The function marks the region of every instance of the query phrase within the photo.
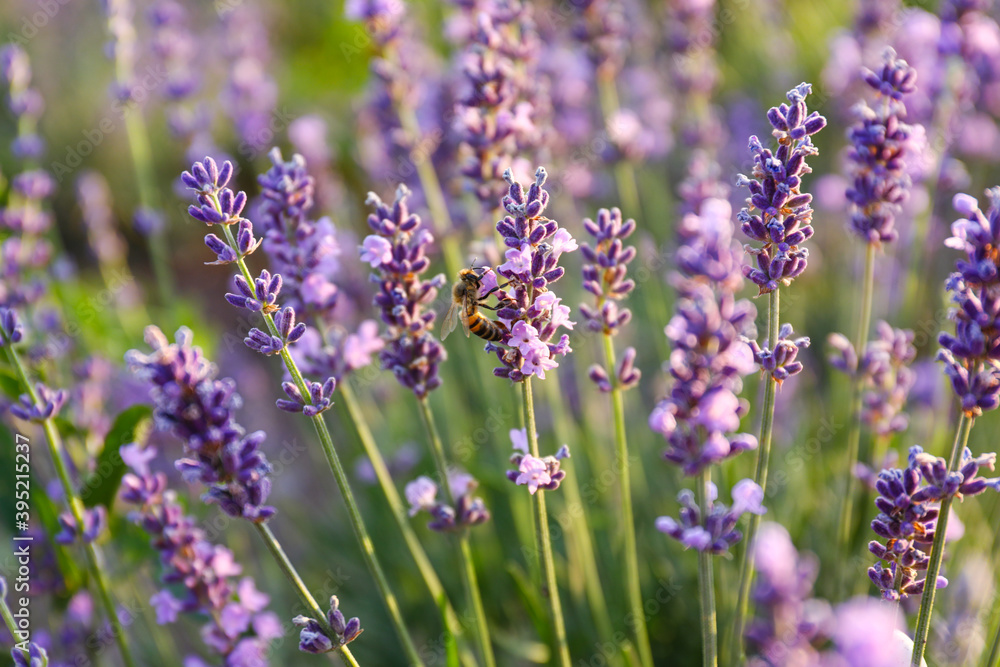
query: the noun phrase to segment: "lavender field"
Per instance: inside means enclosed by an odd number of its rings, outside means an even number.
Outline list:
[[[1000,8],[989,0],[817,0],[332,0],[4,0],[0,15],[0,666],[476,666],[1000,667],[1000,477],[995,477],[1000,374]]]

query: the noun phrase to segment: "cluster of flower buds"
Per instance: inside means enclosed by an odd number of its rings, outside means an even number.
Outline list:
[[[355,617],[347,619],[339,609],[339,600],[337,596],[330,596],[330,607],[325,619],[334,636],[330,635],[317,620],[301,615],[294,618],[293,623],[300,628],[300,637],[299,650],[306,653],[316,654],[329,653],[355,640],[363,631],[359,619]]]
[[[450,494],[454,501],[454,506],[442,501],[438,500],[439,487],[434,481],[424,475],[407,484],[405,491],[406,498],[410,505],[409,516],[415,516],[419,511],[424,511],[431,515],[432,519],[427,526],[435,531],[444,532],[454,531],[489,521],[490,515],[482,499],[473,495],[478,483],[472,476],[459,471],[448,470],[448,481]]]
[[[192,342],[191,330],[180,328],[172,345],[160,330],[151,326],[146,329],[146,341],[153,349],[149,355],[134,349],[127,353],[126,360],[133,373],[139,378],[150,382],[156,422],[161,429],[170,431],[185,443],[186,455],[174,464],[189,481],[197,480],[209,488],[203,499],[216,504],[229,515],[259,523],[268,520],[276,510],[264,504],[271,489],[271,466],[259,448],[266,436],[261,430],[248,435],[236,421],[235,412],[243,402],[232,380],[218,380],[216,368]]]
[[[755,341],[748,341],[754,357],[754,361],[761,367],[762,373],[769,376],[780,386],[783,381],[803,370],[803,364],[797,360],[798,353],[809,346],[811,340],[807,337],[792,338],[793,332],[791,324],[785,323],[779,330],[778,338],[773,347],[769,347],[769,341],[765,340],[763,348]]]
[[[189,188],[195,192],[198,204],[189,206],[190,216],[209,225],[238,226],[235,243],[224,241],[213,234],[206,235],[205,243],[217,256],[216,264],[239,263],[242,272],[246,271],[243,259],[261,245],[261,241],[254,238],[252,222],[240,216],[248,200],[244,192],[234,192],[228,185],[233,175],[233,164],[226,160],[220,168],[210,156],[194,164],[191,169],[182,173],[181,180]],[[284,281],[280,273],[272,273],[265,269],[251,282],[243,275],[234,275],[235,293],[226,293],[225,298],[231,305],[264,315],[268,331],[253,326],[244,340],[247,347],[263,355],[285,354],[289,346],[303,338],[307,331],[306,325],[298,321],[294,306],[280,307],[278,300]],[[293,402],[279,400],[277,404],[279,408],[312,416],[330,408],[330,403],[315,404],[307,411],[300,391],[297,398],[286,390]],[[270,191],[267,187],[269,181],[265,178],[265,190],[271,192],[285,182],[278,179]],[[331,381],[332,377],[318,387],[323,387]],[[287,209],[291,205],[286,201],[284,205]]]
[[[58,519],[60,530],[53,538],[56,543],[66,545],[72,544],[79,539],[86,543],[94,542],[107,526],[107,510],[102,504],[91,509],[83,508],[83,528],[82,532],[78,529],[76,520],[71,512],[66,512],[60,515]]]
[[[995,249],[1000,245],[1000,186],[986,191],[991,203],[987,212],[981,211],[976,199],[966,194],[955,195],[954,206],[964,217],[952,224],[952,237],[946,240],[945,246],[966,252],[966,258],[957,262],[957,271],[948,278],[946,285],[955,307],[949,312],[949,317],[955,324],[955,334],[941,333],[938,340],[942,347],[938,354],[966,415],[976,416],[1000,406],[1000,371],[997,367],[1000,356],[1000,291],[1000,260]]]
[[[908,465],[905,469],[887,469],[880,472],[876,487],[878,494],[875,503],[880,513],[871,523],[872,531],[886,542],[870,541],[868,550],[881,560],[868,570],[869,578],[881,590],[884,600],[897,600],[922,593],[927,582],[917,578],[919,571],[927,570],[930,547],[934,541],[939,515],[939,502],[948,497],[959,498],[981,494],[989,488],[1000,492],[1000,478],[986,479],[978,476],[980,468],[994,469],[997,454],[991,453],[974,457],[968,449],[964,450],[957,472],[949,472],[947,461],[926,453],[917,445],[909,450]],[[947,585],[947,579],[939,576],[936,586],[940,588]]]
[[[826,119],[816,112],[809,113],[805,101],[812,87],[804,82],[787,93],[788,103],[769,109],[768,118],[779,145],[775,152],[765,148],[756,136],[750,136],[749,145],[754,161],[752,179],[740,174],[737,185],[749,188],[748,206],[740,211],[737,218],[745,235],[762,246],[745,245],[745,250],[757,258],[757,268],[745,265],[743,274],[758,286],[760,294],[769,293],[783,284],[787,285],[805,270],[809,251],[801,245],[813,235],[811,195],[802,191],[802,175],[812,172],[805,159],[818,153],[810,138],[826,126]]]
[[[374,233],[366,237],[359,249],[362,261],[368,262],[373,269],[372,280],[380,288],[373,300],[387,326],[386,345],[380,352],[382,367],[393,371],[398,381],[422,398],[441,384],[437,366],[447,357],[443,345],[430,331],[436,315],[429,307],[446,281],[440,274],[428,280],[421,277],[430,267],[430,261],[426,254],[433,240],[431,232],[421,224],[420,216],[410,212],[406,199],[410,193],[404,185],[399,185],[393,205],[386,204],[374,193],[369,193],[367,203],[376,209],[368,218],[368,225]]]
[[[518,485],[527,485],[530,494],[535,494],[539,489],[550,490],[557,490],[567,473],[560,469],[562,459],[570,457],[569,447],[564,443],[555,454],[539,458],[530,453],[526,429],[512,429],[509,434],[515,451],[509,460],[516,469],[507,471],[508,479]]]
[[[503,175],[510,188],[501,201],[507,214],[495,227],[507,246],[504,263],[497,267],[497,273],[509,282],[498,292],[498,299],[504,304],[497,312],[498,320],[508,329],[501,341],[503,345],[487,343],[486,351],[495,353],[502,365],[494,370],[495,375],[516,382],[534,374],[543,380],[547,371],[557,367],[556,357],[568,354],[571,350],[568,336],[563,333],[556,344],[551,342],[560,327],[572,329],[575,323],[569,320],[570,311],[550,289],[551,285],[564,276],[565,270],[557,264],[562,254],[578,249],[577,243],[567,231],[559,227],[558,223],[543,216],[549,197],[543,186],[548,176],[540,166],[535,174],[535,180],[526,193],[508,169]]]
[[[857,120],[848,135],[852,145],[848,157],[851,162],[853,181],[846,194],[851,205],[850,218],[851,229],[864,242],[878,245],[898,239],[898,233],[894,226],[896,216],[908,196],[911,182],[907,169],[907,160],[913,157],[915,136],[923,135],[901,120],[907,115],[902,96],[914,92],[917,72],[889,48],[885,53],[883,66],[876,72],[864,69],[863,80],[878,93],[880,103],[873,109],[863,102],[854,108]]]
[[[877,337],[868,343],[861,357],[846,337],[838,333],[831,334],[828,341],[832,351],[829,360],[833,367],[861,381],[866,387],[862,400],[862,421],[878,436],[904,431],[908,424],[908,415],[903,411],[908,396],[916,381],[916,373],[909,367],[916,356],[912,331],[895,329],[883,320],[876,324]]]
[[[742,533],[734,527],[745,512],[762,516],[766,511],[763,505],[764,491],[751,479],[743,479],[732,488],[732,504],[729,508],[717,502],[718,490],[714,483],[708,484],[708,513],[704,517],[691,489],[683,489],[676,498],[681,506],[679,521],[669,516],[661,516],[655,521],[657,529],[682,543],[686,547],[717,555],[725,553],[742,538]]]
[[[202,637],[209,648],[231,665],[266,665],[271,641],[283,635],[281,623],[275,614],[266,610],[270,597],[258,591],[252,578],[246,577],[236,582],[242,570],[229,549],[210,541],[193,516],[185,514],[174,492],[167,488],[167,477],[161,472],[151,472],[149,462],[156,457],[156,449],[132,444],[121,448],[122,459],[131,470],[122,479],[122,500],[136,507],[129,517],[148,534],[164,568],[163,583],[181,585],[160,590],[150,600],[160,624],[173,623],[182,612],[210,618],[202,628]],[[176,597],[173,590],[183,590],[183,597]]]
[[[17,403],[12,404],[9,409],[12,415],[24,420],[40,423],[57,416],[66,401],[68,395],[66,391],[61,389],[57,390],[51,389],[39,381],[35,386],[36,401],[27,393],[20,395]]]

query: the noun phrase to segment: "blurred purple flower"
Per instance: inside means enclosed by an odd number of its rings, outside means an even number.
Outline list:
[[[137,445],[129,445],[122,450],[123,460],[140,463],[122,479],[121,499],[137,508],[130,515],[132,520],[150,535],[152,544],[159,552],[164,571],[161,579],[165,585],[181,584],[184,597],[174,597],[174,587],[161,589],[150,600],[159,624],[174,623],[181,613],[210,617],[200,632],[205,644],[229,665],[265,665],[271,642],[283,635],[281,624],[272,612],[266,611],[270,597],[258,591],[252,579],[245,577],[237,581],[242,569],[228,549],[211,542],[192,516],[184,514],[174,491],[168,489],[164,473],[151,473],[145,463],[147,457],[156,453],[149,451],[139,454]],[[249,656],[256,660],[248,663],[243,660]]]
[[[717,502],[719,489],[711,482],[708,487],[708,515],[703,517],[692,491],[685,489],[678,494],[677,499],[682,508],[678,520],[668,516],[661,516],[656,521],[656,529],[681,542],[685,547],[717,555],[725,553],[742,538],[742,533],[734,528],[744,512],[761,515],[767,511],[762,504],[763,492],[758,485],[749,479],[743,479],[733,487],[731,508]]]
[[[197,481],[209,487],[202,500],[218,505],[226,514],[259,523],[267,521],[275,512],[275,508],[264,505],[271,488],[271,466],[259,448],[267,435],[261,431],[249,434],[236,422],[235,411],[243,404],[233,381],[217,379],[217,369],[192,342],[191,331],[183,327],[177,332],[176,343],[171,344],[160,330],[153,326],[146,328],[146,342],[153,348],[149,355],[133,349],[125,355],[132,374],[151,383],[150,395],[154,404],[154,414],[158,428],[170,432],[184,443],[186,457],[177,460],[174,465],[188,481]]]

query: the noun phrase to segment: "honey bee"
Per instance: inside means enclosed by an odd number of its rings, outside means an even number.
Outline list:
[[[496,286],[480,298],[479,293],[482,288],[483,278],[491,270],[487,267],[474,267],[461,270],[459,276],[452,289],[452,303],[442,325],[441,336],[442,341],[454,330],[457,322],[461,320],[467,338],[472,333],[485,340],[493,342],[498,342],[507,331],[507,327],[501,322],[485,317],[478,312],[480,307],[495,310],[497,308],[484,304],[485,298],[500,288]]]

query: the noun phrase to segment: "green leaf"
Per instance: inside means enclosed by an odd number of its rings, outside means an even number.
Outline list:
[[[87,479],[80,490],[80,496],[86,507],[93,507],[99,505],[111,507],[125,471],[125,465],[119,453],[121,446],[144,440],[153,411],[149,405],[141,404],[129,407],[117,416],[105,440],[104,446],[98,458],[95,470]]]
[[[23,391],[17,378],[7,370],[5,369],[0,372],[0,391],[10,399],[15,400],[20,396]]]

